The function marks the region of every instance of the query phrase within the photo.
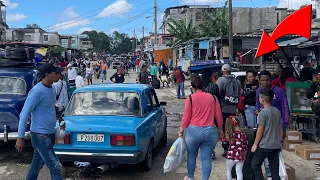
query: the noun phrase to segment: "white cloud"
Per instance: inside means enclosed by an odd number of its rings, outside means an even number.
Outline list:
[[[80,28],[77,32],[77,34],[80,34],[86,31],[92,31],[92,29],[88,27],[84,27]]]
[[[17,21],[22,20],[27,18],[27,16],[23,14],[19,13],[14,13],[16,14],[7,14],[6,19],[8,22],[13,21]]]
[[[65,9],[61,14],[59,19],[63,21],[64,22],[58,23],[48,28],[47,30],[52,31],[64,30],[69,29],[75,27],[83,26],[88,24],[92,22],[87,18],[84,19],[81,17],[75,12],[73,7],[71,7],[66,9]]]
[[[9,8],[13,9],[17,8],[18,4],[19,3],[11,2],[11,0],[2,0],[5,5]]]
[[[118,28],[113,28],[109,29],[109,32],[112,33],[116,31],[120,31],[119,30]]]
[[[121,16],[121,15],[126,13],[130,11],[134,6],[131,4],[130,4],[125,0],[116,0],[116,1],[103,9],[98,15],[99,19],[100,18],[112,16]]]
[[[278,7],[287,8],[289,7],[291,9],[298,9],[303,5],[310,4],[313,2],[310,0],[288,0],[290,1],[286,0],[280,0],[278,4]]]

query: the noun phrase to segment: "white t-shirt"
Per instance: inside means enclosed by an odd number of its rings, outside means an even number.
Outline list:
[[[77,72],[76,69],[72,68],[73,69],[69,69],[68,72],[68,80],[75,80],[77,76]]]
[[[75,80],[76,88],[79,88],[84,86],[84,80],[82,76],[78,75]]]
[[[92,67],[88,68],[86,68],[86,75],[91,74],[91,76],[94,72]]]
[[[59,95],[59,97],[57,101],[57,103],[62,104],[65,108],[68,104],[69,99],[68,101],[67,83],[65,81],[59,80],[58,82],[54,83],[53,82],[53,86],[55,89],[57,97]],[[61,89],[61,93],[60,91]],[[60,95],[58,94],[60,93]]]

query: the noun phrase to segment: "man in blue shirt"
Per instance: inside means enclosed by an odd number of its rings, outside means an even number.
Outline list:
[[[24,106],[20,115],[19,127],[18,132],[18,138],[16,144],[16,148],[18,152],[22,152],[24,148],[24,138],[26,130],[28,117],[31,115],[31,136],[32,144],[34,149],[33,160],[26,178],[28,180],[33,180],[38,178],[39,172],[45,163],[50,171],[51,177],[52,180],[62,180],[61,171],[61,166],[59,161],[57,157],[54,152],[53,147],[55,143],[55,128],[57,119],[56,114],[55,108],[56,98],[56,94],[55,90],[52,86],[52,84],[60,79],[61,73],[63,70],[62,68],[56,67],[52,64],[44,64],[41,69],[42,81],[37,84],[31,89],[25,102]],[[60,128],[65,129],[65,126]],[[62,122],[62,119],[58,120]]]

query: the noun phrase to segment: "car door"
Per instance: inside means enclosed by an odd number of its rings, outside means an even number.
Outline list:
[[[155,144],[157,144],[159,140],[159,137],[157,137],[157,125],[158,127],[157,121],[158,123],[156,116],[156,112],[153,106],[152,98],[151,94],[150,89],[149,89],[145,91],[145,100],[146,105],[144,111],[145,116],[147,119],[148,123],[150,127],[149,127],[152,132],[153,137],[154,135],[154,140]]]
[[[158,140],[160,141],[162,137],[164,132],[165,120],[165,113],[162,107],[161,107],[155,91],[154,89],[151,89],[151,94],[153,105],[153,107],[155,112],[155,116],[157,123],[156,135]]]

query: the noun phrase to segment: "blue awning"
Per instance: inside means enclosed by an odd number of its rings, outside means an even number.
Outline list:
[[[189,69],[191,71],[204,69],[213,68],[217,68],[222,67],[222,65],[226,64],[230,64],[230,61],[225,59],[226,60],[205,60],[191,61],[191,63]]]
[[[279,47],[292,46],[296,46],[304,42],[308,41],[308,39],[304,37],[301,37],[293,39],[285,41],[284,41],[277,43]]]

